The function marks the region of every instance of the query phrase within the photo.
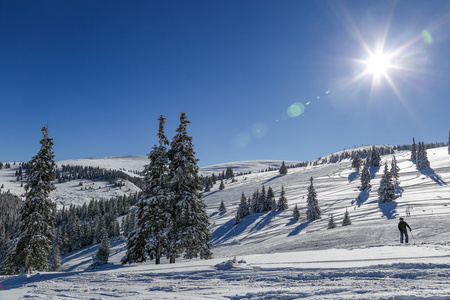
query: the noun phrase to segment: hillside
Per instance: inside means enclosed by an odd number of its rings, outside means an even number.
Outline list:
[[[250,174],[236,177],[237,182],[226,182],[224,190],[218,191],[218,183],[204,197],[210,217],[214,259],[206,261],[190,261],[180,260],[174,265],[164,263],[156,266],[152,262],[122,266],[119,261],[125,253],[125,242],[114,241],[109,265],[93,270],[89,266],[97,246],[88,247],[64,257],[62,272],[0,278],[6,296],[57,299],[85,298],[182,299],[295,299],[300,298],[329,299],[404,299],[434,297],[433,299],[445,299],[450,293],[450,246],[447,242],[450,238],[450,158],[445,147],[427,150],[432,169],[420,172],[409,159],[410,152],[395,153],[400,169],[400,183],[401,193],[395,202],[379,205],[377,191],[384,167],[371,170],[372,188],[368,195],[361,194],[358,188],[360,184],[359,176],[350,167],[350,161],[323,165],[289,169],[287,175],[281,176],[275,171]],[[234,217],[242,192],[248,197],[263,186],[272,187],[278,199],[281,186],[285,187],[290,209],[283,212],[255,213],[242,219],[240,224],[234,226]],[[306,193],[312,176],[322,212],[322,219],[307,223],[305,216]],[[399,215],[403,216],[413,229],[409,245],[399,245],[397,225]],[[296,223],[292,218],[292,209],[296,203],[300,207],[301,219]],[[344,227],[340,226],[346,209],[350,214],[352,225]],[[339,226],[334,229],[326,229],[331,213]],[[218,213],[219,204],[223,200],[227,209],[225,213]],[[392,155],[381,157],[390,165]],[[411,215],[406,217],[407,208]]]

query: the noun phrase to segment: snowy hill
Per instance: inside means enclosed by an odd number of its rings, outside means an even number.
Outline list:
[[[152,262],[122,266],[119,261],[125,254],[125,242],[112,242],[111,264],[93,270],[88,267],[98,246],[87,247],[64,257],[62,272],[6,277],[0,278],[5,298],[88,299],[96,298],[171,299],[296,299],[300,298],[325,299],[419,299],[430,297],[434,299],[448,299],[450,292],[450,243],[450,206],[450,156],[445,147],[427,150],[431,169],[420,172],[410,160],[410,152],[395,153],[400,170],[401,195],[393,203],[379,204],[377,192],[384,167],[371,169],[372,189],[367,195],[359,192],[360,178],[350,167],[350,160],[339,163],[289,169],[287,175],[281,177],[277,171],[250,174],[236,177],[237,182],[226,182],[224,190],[218,190],[218,183],[204,197],[211,223],[214,259],[205,261],[194,260],[190,261],[180,260],[175,264],[156,265]],[[234,217],[242,192],[248,197],[263,186],[273,188],[277,199],[283,185],[290,208],[282,212],[255,213],[243,218],[239,225],[234,225]],[[307,188],[313,178],[323,218],[312,222],[306,221],[305,214]],[[399,216],[403,216],[413,229],[409,245],[399,245],[397,224]],[[292,209],[296,203],[300,207],[301,219],[296,222],[292,219]],[[347,209],[353,225],[342,227],[340,224]],[[327,230],[328,221],[332,213],[339,227]],[[218,207],[222,199],[228,211],[219,213]],[[390,165],[392,154],[381,158]],[[202,171],[211,172],[220,168],[216,166]],[[411,216],[405,217],[408,209]]]

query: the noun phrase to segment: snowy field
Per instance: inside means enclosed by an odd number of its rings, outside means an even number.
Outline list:
[[[251,174],[237,177],[237,182],[227,182],[223,191],[218,191],[218,184],[204,196],[210,214],[214,260],[178,260],[176,264],[155,265],[151,262],[122,266],[119,261],[125,255],[125,242],[113,241],[109,264],[93,270],[89,265],[98,246],[87,247],[63,257],[62,272],[0,277],[0,299],[111,299],[115,298],[138,299],[296,299],[300,298],[319,299],[450,299],[450,156],[445,147],[427,150],[432,169],[420,172],[409,159],[409,152],[396,153],[400,173],[399,196],[395,202],[379,205],[377,191],[384,168],[372,169],[372,190],[366,195],[358,190],[360,178],[350,167],[350,161],[313,167],[289,169],[287,175],[281,177],[277,171]],[[234,226],[234,217],[242,192],[248,197],[263,186],[273,188],[277,199],[283,184],[289,203],[288,211],[253,214],[243,218],[240,224]],[[307,223],[305,216],[307,186],[312,175],[322,213],[322,219]],[[412,228],[409,244],[400,244],[397,226],[399,216],[404,217]],[[291,217],[295,203],[300,207],[301,219],[296,223]],[[342,227],[340,223],[347,209],[353,225]],[[328,221],[332,213],[339,227],[327,230]],[[221,199],[228,210],[219,214],[218,210]],[[390,167],[391,156],[382,156],[382,162],[387,160]],[[408,210],[411,217],[405,217]]]

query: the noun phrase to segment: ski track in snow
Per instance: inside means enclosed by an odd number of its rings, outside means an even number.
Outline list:
[[[379,205],[377,191],[384,167],[371,170],[373,188],[366,194],[359,192],[360,178],[350,167],[350,161],[318,166],[288,169],[288,175],[280,176],[277,171],[260,173],[256,171],[279,165],[281,161],[241,162],[201,168],[207,174],[223,172],[228,166],[235,166],[234,172],[247,172],[249,167],[253,173],[237,177],[237,182],[226,181],[225,190],[219,191],[217,183],[204,197],[211,223],[214,259],[205,261],[179,259],[176,264],[153,265],[152,262],[122,266],[119,262],[125,253],[126,243],[118,241],[112,243],[110,264],[94,269],[88,267],[98,245],[87,247],[63,257],[62,272],[0,277],[0,299],[227,299],[450,299],[450,206],[450,158],[446,147],[427,150],[432,169],[420,172],[409,159],[409,152],[395,153],[400,169],[399,186],[404,190],[394,203]],[[243,218],[240,224],[234,226],[234,216],[243,191],[248,198],[256,189],[260,189],[272,187],[277,200],[283,184],[290,208],[285,211],[254,214]],[[146,157],[130,156],[119,158],[107,158],[70,161],[77,165],[90,165],[116,169],[136,170],[145,164]],[[80,204],[95,197],[106,197],[124,191],[108,189],[99,189],[83,198],[76,188],[77,181],[58,185],[56,195],[69,203]],[[310,223],[305,220],[306,194],[312,175],[323,218]],[[405,216],[408,206],[412,216],[405,219],[413,229],[409,245],[400,245],[397,227],[398,216]],[[15,180],[14,167],[10,170],[0,170],[0,179],[11,192],[21,194],[23,190]],[[295,223],[291,216],[295,203],[300,207],[301,219]],[[347,208],[353,225],[344,227],[340,224]],[[329,231],[326,226],[332,213],[338,227]],[[227,212],[218,213],[219,203],[224,200]],[[387,160],[389,167],[392,155],[382,156],[382,163]],[[125,190],[133,190],[133,186],[127,186]],[[361,195],[363,200],[356,200]]]

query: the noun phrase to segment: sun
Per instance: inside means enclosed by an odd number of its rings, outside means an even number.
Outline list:
[[[390,65],[390,59],[389,55],[381,53],[377,53],[379,54],[373,54],[365,61],[366,67],[366,71],[364,71],[368,74],[371,74],[376,77],[382,76],[386,77],[388,71],[391,66]]]

